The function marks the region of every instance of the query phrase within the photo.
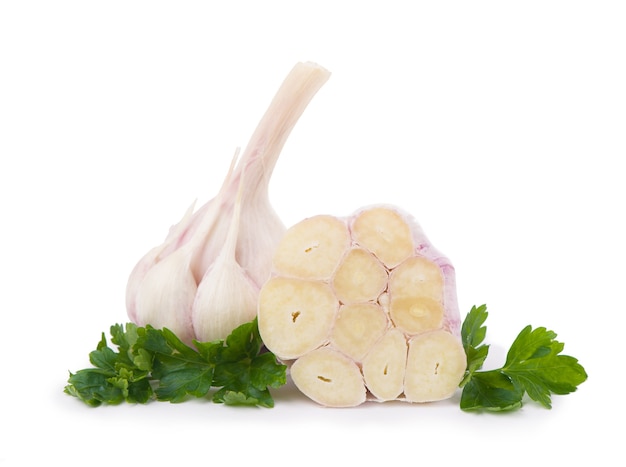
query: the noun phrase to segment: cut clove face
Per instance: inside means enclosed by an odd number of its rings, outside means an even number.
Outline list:
[[[149,250],[138,262],[131,272],[126,289],[127,314],[134,323],[143,326],[167,327],[188,343],[194,340],[223,339],[236,327],[256,316],[257,299],[260,288],[270,275],[273,254],[286,229],[269,200],[268,187],[275,164],[290,133],[312,99],[330,77],[330,72],[315,63],[307,62],[296,64],[286,77],[259,123],[240,159],[233,162],[217,195],[194,212],[192,206],[178,223],[172,226],[163,243]]]

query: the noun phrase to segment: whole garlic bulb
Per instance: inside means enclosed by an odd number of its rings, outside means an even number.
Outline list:
[[[237,326],[256,317],[257,298],[261,286],[269,278],[274,251],[286,229],[271,205],[268,194],[269,181],[279,155],[291,131],[309,103],[330,76],[329,71],[314,63],[296,63],[285,79],[258,125],[240,159],[235,156],[221,188],[215,197],[195,211],[193,204],[178,223],[172,226],[163,243],[147,252],[131,271],[126,288],[126,305],[129,318],[135,323],[142,326],[149,324],[158,328],[167,327],[187,343],[195,339],[201,341],[224,338]]]

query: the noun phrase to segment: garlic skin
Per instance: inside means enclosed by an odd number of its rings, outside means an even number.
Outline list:
[[[236,327],[255,318],[259,289],[270,276],[273,253],[286,229],[269,200],[268,185],[278,157],[291,131],[314,96],[330,77],[330,72],[313,62],[300,62],[295,65],[284,80],[254,132],[240,159],[234,158],[218,194],[194,212],[192,205],[180,221],[171,227],[163,243],[149,250],[138,262],[130,274],[126,289],[126,306],[129,319],[142,327],[148,324],[158,328],[167,327],[179,336],[184,342],[223,339]]]
[[[171,229],[162,249],[158,247],[150,250],[132,271],[127,287],[127,300],[133,307],[128,310],[129,317],[137,324],[143,326],[149,324],[157,328],[166,327],[172,331],[183,341],[189,343],[195,338],[192,321],[192,311],[198,289],[198,285],[191,266],[194,259],[199,253],[210,232],[211,228],[219,218],[220,201],[225,195],[226,182],[220,191],[189,238],[187,242],[166,255],[162,252],[179,242],[179,235],[186,235],[190,231],[187,227],[192,207],[188,209],[180,224]],[[230,180],[236,156],[231,163],[226,180]]]
[[[259,288],[237,261],[236,256],[237,241],[239,236],[241,218],[242,198],[242,189],[245,185],[243,176],[239,185],[239,191],[225,242],[217,257],[212,264],[208,267],[197,288],[191,314],[194,333],[197,340],[205,342],[222,339],[232,331],[234,323],[242,324],[252,320],[256,315],[256,310]]]
[[[136,301],[139,287],[149,270],[163,258],[167,256],[166,250],[170,249],[172,244],[187,228],[190,222],[195,202],[188,208],[182,219],[176,224],[171,227],[168,235],[162,244],[153,248],[145,254],[132,270],[127,283],[126,290],[126,307],[129,318],[135,323],[139,325],[139,320],[136,312],[137,308]]]

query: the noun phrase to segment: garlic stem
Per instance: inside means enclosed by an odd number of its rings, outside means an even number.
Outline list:
[[[286,228],[270,204],[268,192],[269,181],[280,153],[289,135],[300,117],[314,96],[330,77],[330,73],[322,67],[312,62],[300,63],[295,65],[282,83],[252,135],[233,174],[227,189],[230,194],[228,198],[233,199],[238,188],[242,172],[245,171],[247,180],[242,195],[242,219],[244,223],[238,238],[237,254],[239,262],[245,267],[256,284],[260,287],[269,276],[270,268],[273,252]],[[225,229],[216,235],[220,240],[207,243],[201,257],[201,261],[194,273],[198,277],[199,273],[205,271],[218,255],[226,234]]]
[[[312,99],[317,92],[330,76],[328,71],[316,64],[309,62],[296,64],[283,82],[256,128],[245,149],[232,181],[233,185],[238,185],[242,172],[245,170],[247,181],[243,204],[245,206],[250,198],[255,199],[257,195],[266,195],[269,181],[278,158],[290,133]]]

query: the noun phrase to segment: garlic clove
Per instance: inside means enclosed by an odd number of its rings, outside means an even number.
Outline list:
[[[193,303],[197,290],[197,285],[189,267],[189,254],[184,250],[178,249],[148,270],[138,287],[135,296],[136,306],[135,323],[142,326],[149,324],[157,328],[167,327],[181,339],[188,344],[194,337],[191,323],[191,312]]]
[[[127,283],[125,296],[127,312],[130,319],[134,322],[138,322],[136,299],[138,290],[141,283],[149,270],[159,262],[163,258],[169,254],[168,250],[174,249],[190,225],[193,211],[195,204],[195,200],[187,210],[181,220],[176,224],[171,226],[168,234],[165,240],[162,244],[151,249],[142,257],[132,270]]]
[[[256,315],[257,302],[259,290],[243,268],[238,263],[236,257],[236,249],[240,228],[242,201],[242,194],[245,183],[243,176],[240,181],[233,214],[224,244],[218,256],[207,270],[198,286],[192,310],[192,322],[196,339],[200,341],[209,341],[221,339],[237,327],[252,320]]]
[[[204,342],[222,339],[238,326],[252,320],[256,315],[256,307],[259,291],[250,278],[234,259],[225,255],[217,258],[204,276],[197,289],[191,315],[195,339]]]

